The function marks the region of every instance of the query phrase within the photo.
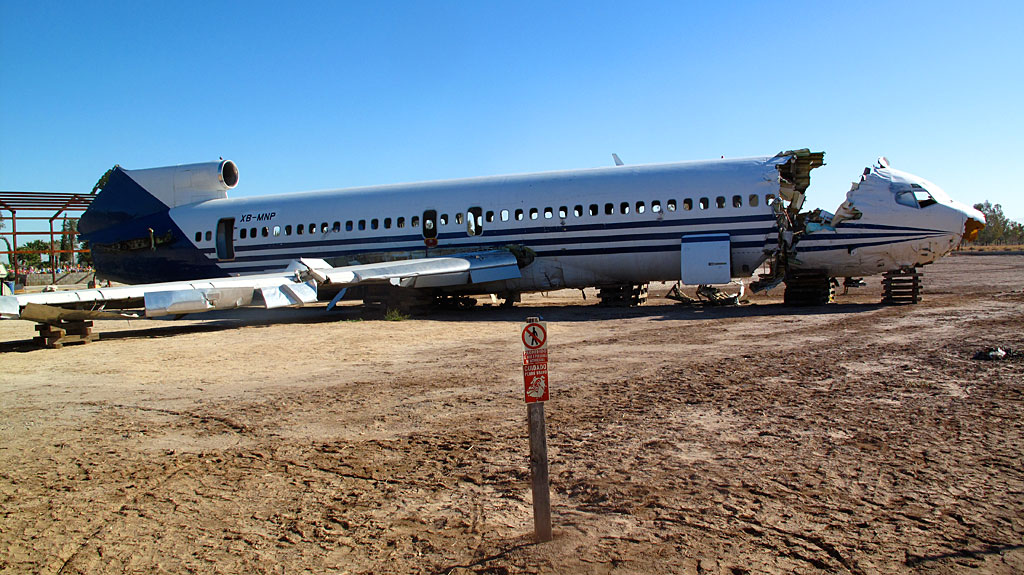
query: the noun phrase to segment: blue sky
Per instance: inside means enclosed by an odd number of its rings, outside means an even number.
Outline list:
[[[226,158],[238,163],[242,179],[233,196],[607,165],[616,151],[628,164],[759,155],[805,147],[826,152],[826,166],[814,172],[807,206],[834,210],[865,166],[883,154],[897,167],[934,181],[960,201],[1001,203],[1009,217],[1024,222],[1024,111],[1024,10],[1020,2],[749,3],[499,2],[307,2],[286,8],[281,2],[27,2],[0,0],[0,190],[87,191],[112,164],[141,168]]]

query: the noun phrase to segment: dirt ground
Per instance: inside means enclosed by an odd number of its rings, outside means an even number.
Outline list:
[[[572,573],[1024,573],[1024,360],[973,361],[975,351],[999,345],[1024,350],[1024,255],[958,255],[925,268],[926,301],[910,307],[879,306],[879,277],[827,308],[784,308],[780,289],[738,308],[691,308],[656,298],[644,309],[604,309],[572,292],[530,296],[515,310],[477,309],[403,321],[361,321],[354,308],[325,317],[323,310],[300,310],[282,323],[219,321],[98,322],[101,341],[57,350],[34,350],[32,323],[0,321],[0,571],[7,573]],[[555,540],[534,545],[519,325],[530,314],[549,321],[552,389],[547,411]]]

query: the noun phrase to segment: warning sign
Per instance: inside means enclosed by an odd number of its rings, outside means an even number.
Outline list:
[[[546,326],[546,322],[529,322],[524,325],[522,332],[522,339],[525,350],[537,350],[546,348],[547,339]]]
[[[546,322],[537,321],[536,318],[529,318],[522,328],[521,337],[523,345],[523,364],[525,399],[526,403],[543,402],[549,399],[549,386],[547,364],[548,363]]]
[[[548,401],[549,397],[548,384],[548,372],[546,363],[538,363],[524,365],[525,402],[528,403]]]

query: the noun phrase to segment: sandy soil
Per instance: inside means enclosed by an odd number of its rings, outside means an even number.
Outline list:
[[[0,322],[0,570],[12,573],[752,573],[1024,573],[1024,361],[972,361],[977,349],[1000,345],[1024,350],[1024,255],[949,257],[926,269],[926,302],[912,307],[880,307],[878,278],[830,307],[806,309],[782,307],[780,291],[735,309],[695,309],[658,299],[640,310],[605,310],[571,292],[532,296],[514,311],[479,309],[399,322],[361,321],[353,308],[325,318],[321,310],[301,310],[285,322],[103,322],[99,343],[36,351],[30,322]],[[530,314],[549,320],[552,398],[547,405],[555,541],[533,544],[527,442],[520,365],[519,323]]]

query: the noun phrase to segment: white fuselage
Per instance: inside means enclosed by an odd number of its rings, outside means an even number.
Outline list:
[[[168,215],[209,261],[230,275],[283,268],[300,257],[322,258],[334,266],[512,246],[527,248],[535,258],[522,269],[522,278],[506,281],[503,290],[521,291],[679,280],[681,271],[680,246],[682,236],[712,232],[729,234],[732,277],[749,277],[777,244],[776,215],[770,203],[779,195],[778,165],[787,158],[768,158],[622,167],[372,187],[236,199],[215,199],[171,209]],[[218,222],[221,232],[231,228],[230,251],[222,236],[218,250]],[[424,237],[436,232],[436,244]]]

